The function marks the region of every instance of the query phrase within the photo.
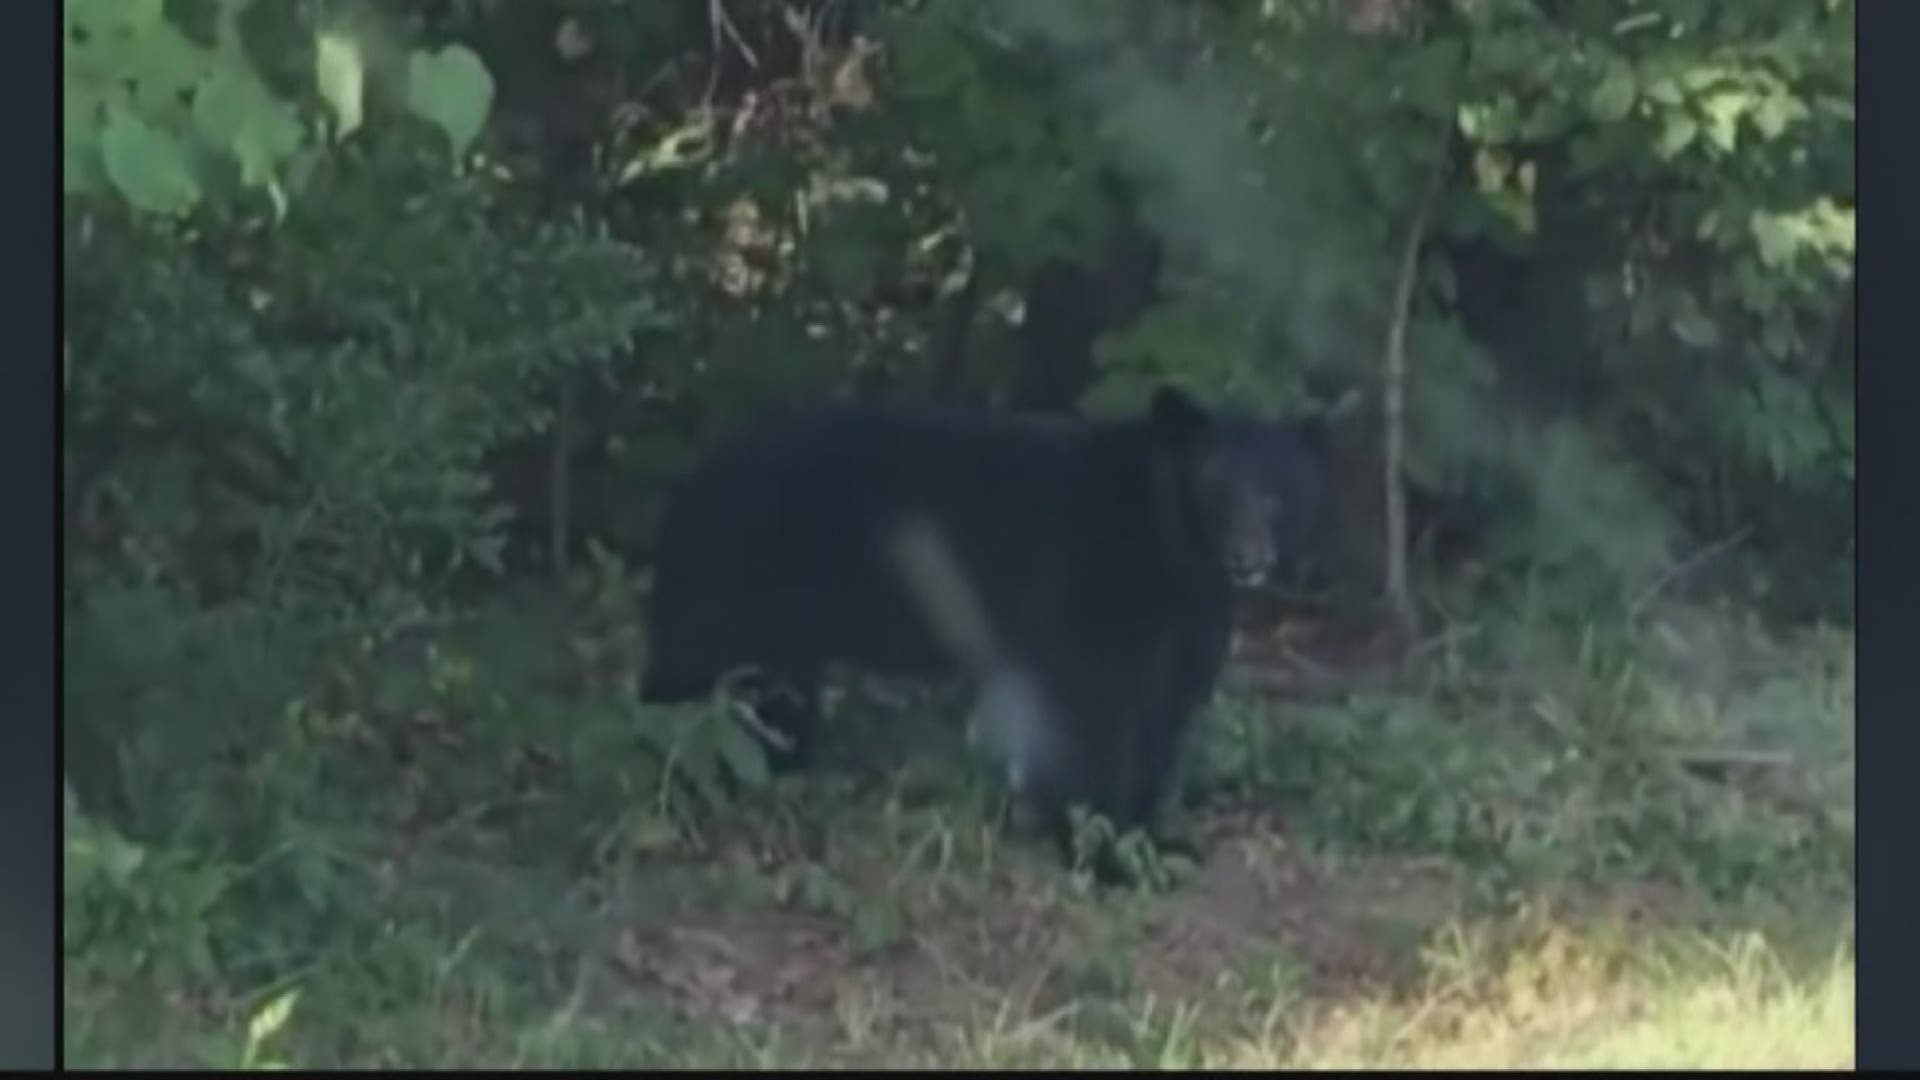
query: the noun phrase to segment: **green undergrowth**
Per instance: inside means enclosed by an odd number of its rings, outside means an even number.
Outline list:
[[[1264,699],[1230,678],[1198,731],[1178,818],[1209,853],[1162,891],[1096,898],[1034,841],[963,739],[959,693],[848,684],[835,702],[819,773],[772,782],[724,706],[647,709],[634,702],[633,673],[642,650],[624,610],[527,594],[472,616],[255,667],[259,679],[308,680],[271,709],[273,684],[235,695],[245,672],[172,682],[202,696],[93,698],[177,711],[183,730],[238,733],[159,744],[120,761],[120,799],[68,802],[65,883],[66,1051],[72,1064],[207,1066],[796,1066],[805,1064],[1259,1066],[1312,1064],[1695,1065],[1851,1062],[1852,641],[1836,631],[1783,639],[1703,613],[1670,609],[1628,629],[1556,635],[1496,620],[1435,648],[1417,684],[1308,703]],[[1654,938],[1620,937],[1621,896]],[[80,661],[117,656],[79,626]],[[1527,913],[1550,900],[1565,917],[1546,922]]]

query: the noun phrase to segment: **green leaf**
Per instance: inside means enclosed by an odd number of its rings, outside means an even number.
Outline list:
[[[338,141],[359,128],[363,117],[364,63],[359,43],[341,32],[322,32],[316,36],[316,82],[319,93],[333,111],[335,119],[333,136]]]
[[[106,874],[117,885],[124,887],[145,862],[145,850],[111,833],[102,832],[103,841],[100,853]]]
[[[128,108],[117,104],[108,106],[108,117],[101,134],[101,154],[107,176],[130,204],[146,212],[161,214],[183,214],[200,198],[200,188],[178,140],[169,133],[157,130]]]
[[[159,25],[164,17],[164,0],[67,0],[63,5],[63,21],[70,27],[78,27],[93,35],[117,32],[129,33]]]
[[[1564,101],[1556,99],[1544,99],[1537,103],[1523,125],[1522,134],[1527,141],[1541,142],[1557,140],[1570,128],[1577,118],[1576,114]]]
[[[1517,132],[1520,120],[1519,108],[1514,98],[1509,94],[1502,92],[1491,100],[1478,103],[1463,104],[1460,109],[1459,122],[1463,133],[1478,141],[1489,144],[1498,144],[1511,141]]]
[[[239,68],[222,64],[209,73],[196,89],[194,100],[195,125],[206,140],[231,152],[240,165],[244,183],[257,186],[272,186],[279,164],[299,148],[301,132],[297,121],[285,104],[273,99],[262,84]]]
[[[1752,117],[1756,127],[1767,140],[1775,140],[1789,124],[1806,116],[1808,111],[1805,105],[1795,98],[1784,94],[1776,94],[1764,99],[1753,111]]]
[[[261,1046],[284,1026],[290,1017],[299,995],[298,989],[289,989],[271,1000],[249,1020],[246,1045],[243,1055],[248,1064],[254,1062]]]
[[[102,43],[98,72],[109,84],[130,89],[135,103],[150,120],[185,123],[187,110],[182,104],[182,96],[192,91],[216,62],[211,54],[168,23],[163,22],[151,28],[144,28],[129,40]]]
[[[1648,81],[1641,89],[1647,98],[1660,104],[1670,106],[1679,104],[1683,99],[1681,88],[1671,77],[1662,77]]]
[[[494,91],[493,80],[477,55],[463,46],[451,45],[436,53],[414,51],[409,65],[408,86],[408,105],[415,114],[440,126],[447,135],[456,156],[463,155],[477,137],[489,112]]]
[[[78,87],[67,87],[63,97],[62,160],[63,191],[69,193],[98,191],[105,179],[99,154],[100,131],[99,127],[100,101],[96,96]]]
[[[1803,243],[1801,231],[1795,228],[1796,220],[1785,216],[1755,213],[1750,221],[1750,230],[1756,243],[1762,263],[1771,268],[1786,266]]]
[[[1657,138],[1655,148],[1659,156],[1664,159],[1670,159],[1679,154],[1692,144],[1699,132],[1699,124],[1692,117],[1681,114],[1674,114],[1669,117],[1661,133]]]
[[[1723,151],[1730,152],[1734,149],[1738,134],[1738,121],[1741,114],[1749,110],[1752,100],[1751,95],[1736,91],[1724,91],[1708,98],[1704,104],[1708,122],[1707,129],[1710,140]]]
[[[1637,86],[1633,70],[1624,62],[1616,62],[1609,65],[1607,72],[1590,96],[1588,104],[1591,112],[1596,118],[1606,122],[1616,122],[1626,117],[1636,100]]]
[[[1672,329],[1683,342],[1694,348],[1709,349],[1718,345],[1720,341],[1719,327],[1689,295],[1672,320]]]

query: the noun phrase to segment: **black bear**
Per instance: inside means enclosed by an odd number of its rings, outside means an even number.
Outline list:
[[[799,413],[745,434],[716,451],[670,492],[657,544],[642,699],[661,703],[697,699],[737,672],[784,745],[769,749],[776,769],[802,765],[809,757],[821,678],[833,662],[902,675],[972,674],[987,680],[975,714],[1056,840],[1069,841],[1067,809],[1078,802],[1105,815],[1121,833],[1151,822],[1191,716],[1209,695],[1227,654],[1233,587],[1256,584],[1303,552],[1322,503],[1322,444],[1313,428],[1208,412],[1179,390],[1161,388],[1144,416],[1114,421],[998,414],[905,405],[836,405]]]

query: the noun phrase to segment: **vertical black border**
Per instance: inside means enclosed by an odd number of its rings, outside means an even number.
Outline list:
[[[11,690],[5,697],[7,739],[0,793],[11,841],[5,846],[0,973],[0,1070],[51,1069],[56,1061],[58,954],[54,933],[59,857],[56,836],[59,785],[54,781],[56,745],[56,637],[59,612],[57,469],[58,369],[56,272],[58,267],[58,8],[54,3],[17,6],[7,28],[17,56],[0,67],[0,99],[10,104],[7,210],[14,221],[0,250],[15,267],[0,294],[10,311],[5,376],[12,389],[0,394],[13,419],[3,422],[5,502],[11,506],[4,566],[11,580],[4,589]]]
[[[1920,9],[1910,4],[1859,3],[1856,8],[1859,73],[1857,100],[1862,128],[1876,132],[1858,145],[1861,221],[1856,265],[1859,285],[1859,408],[1856,517],[1857,561],[1858,663],[1857,908],[1858,912],[1857,1067],[1906,1071],[1920,1066],[1920,1031],[1914,1020],[1913,974],[1920,957],[1914,842],[1920,811],[1913,799],[1913,771],[1920,761],[1920,726],[1915,719],[1913,625],[1920,612],[1912,561],[1920,545],[1913,522],[1915,473],[1920,471],[1912,412],[1920,403],[1920,370],[1912,364],[1914,343],[1920,340],[1920,307],[1914,294],[1913,243],[1920,231],[1914,204],[1913,149],[1896,134],[1914,99],[1913,62],[1907,47],[1920,29]]]

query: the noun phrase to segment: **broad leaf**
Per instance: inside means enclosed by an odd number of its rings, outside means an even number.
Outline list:
[[[347,35],[337,32],[324,32],[316,36],[316,80],[318,91],[334,113],[333,136],[337,139],[343,138],[359,128],[363,115],[364,63],[359,43]]]
[[[463,155],[478,136],[490,109],[494,90],[493,80],[480,60],[470,49],[452,44],[436,53],[416,51],[410,60],[408,80],[408,105],[415,114],[440,126],[447,135],[456,156]]]
[[[1617,62],[1610,65],[1606,74],[1595,88],[1589,99],[1589,109],[1596,118],[1608,123],[1620,121],[1627,116],[1636,100],[1638,90],[1633,70],[1624,63]]]
[[[156,129],[127,107],[116,104],[108,106],[107,120],[101,134],[101,154],[107,176],[126,199],[139,209],[159,214],[180,214],[191,208],[200,197],[200,187],[188,163],[183,146],[174,135]]]

